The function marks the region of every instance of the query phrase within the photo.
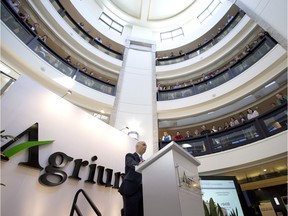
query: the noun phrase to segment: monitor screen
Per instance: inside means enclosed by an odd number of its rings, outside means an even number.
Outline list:
[[[244,216],[246,211],[246,206],[241,189],[235,177],[233,176],[202,176],[200,182],[203,202],[209,203],[210,198],[212,198],[216,205],[218,203],[222,209],[223,215],[230,215],[234,211],[234,212],[238,211],[238,216]]]

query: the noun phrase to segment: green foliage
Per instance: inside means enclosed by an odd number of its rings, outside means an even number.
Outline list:
[[[217,203],[217,215],[220,216],[224,216],[223,212],[220,205]]]
[[[204,210],[205,216],[224,216],[224,215],[220,206],[217,202],[217,205],[211,197],[208,204],[209,208],[207,206],[205,202],[203,201]]]
[[[204,210],[205,216],[210,216],[210,214],[207,206],[205,202],[203,201]]]
[[[232,212],[230,212],[229,216],[238,216],[238,211],[236,207],[235,212],[233,208]]]

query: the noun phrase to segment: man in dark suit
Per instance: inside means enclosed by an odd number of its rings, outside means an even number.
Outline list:
[[[136,166],[140,164],[144,161],[142,157],[142,156],[145,152],[147,147],[146,143],[143,141],[138,141],[136,145],[136,152],[134,153],[130,153],[126,154],[125,159],[125,175],[122,183],[119,189],[119,193],[121,194],[123,198],[124,210],[124,215],[127,216],[143,216],[143,204],[142,181],[142,174],[135,171],[135,166]]]

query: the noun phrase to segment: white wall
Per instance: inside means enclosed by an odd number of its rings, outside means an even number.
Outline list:
[[[287,131],[283,131],[283,132],[259,141],[240,147],[209,155],[205,155],[196,158],[202,163],[198,168],[200,175],[205,173],[210,175],[214,175],[219,172],[219,170],[226,171],[234,167],[249,167],[249,164],[254,163],[254,164],[263,160],[267,161],[273,159],[274,160],[282,157],[287,155]]]
[[[287,31],[287,0],[256,0],[252,1],[248,0],[238,0],[235,4],[242,9],[253,19],[265,30],[269,32],[281,45],[287,49],[287,36],[288,38]]]
[[[48,158],[51,154],[60,151],[76,159],[88,160],[91,165],[91,157],[97,154],[98,158],[95,164],[111,168],[115,172],[124,172],[124,158],[126,153],[135,151],[134,145],[136,141],[117,129],[115,129],[51,92],[34,81],[27,77],[21,76],[11,88],[1,98],[1,128],[6,130],[5,134],[17,135],[37,122],[39,123],[39,140],[55,140],[54,143],[40,147],[39,153],[40,157],[40,164],[43,168],[48,165]],[[1,160],[1,171],[2,177],[1,182],[7,185],[1,187],[1,211],[2,215],[40,216],[59,216],[68,215],[72,204],[73,198],[77,190],[81,188],[87,192],[100,210],[103,215],[112,216],[119,216],[122,205],[122,199],[117,190],[110,187],[101,186],[84,182],[88,177],[88,167],[81,168],[80,177],[83,177],[81,181],[73,180],[68,178],[63,184],[53,187],[44,186],[38,182],[39,176],[45,172],[17,165],[19,162],[27,161],[27,151],[19,153],[6,162]],[[71,175],[75,163],[72,160],[65,169],[68,175]]]

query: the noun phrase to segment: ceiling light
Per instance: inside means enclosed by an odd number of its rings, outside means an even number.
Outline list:
[[[134,131],[130,131],[128,132],[128,136],[129,136],[137,140],[139,139],[139,135],[138,132]]]
[[[252,95],[250,95],[244,98],[245,99],[252,97]]]
[[[265,86],[265,88],[267,88],[272,85],[276,83],[275,81],[274,81],[270,83]]]
[[[67,95],[71,95],[72,93],[72,91],[71,90],[67,90],[67,92],[61,97],[63,98]]]

